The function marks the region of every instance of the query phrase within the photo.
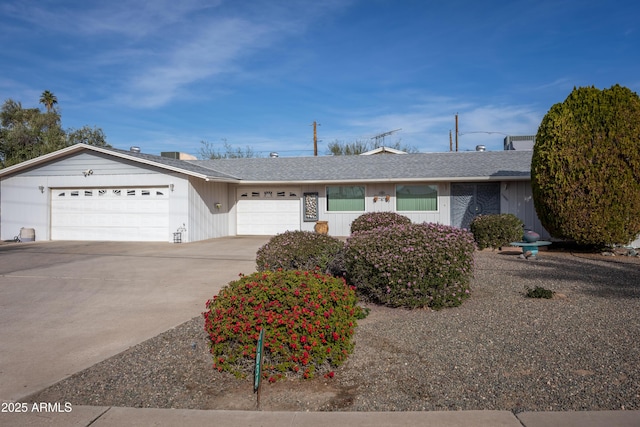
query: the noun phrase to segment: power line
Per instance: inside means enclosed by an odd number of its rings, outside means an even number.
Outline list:
[[[481,134],[479,133],[486,134],[499,134],[507,136],[511,135],[506,133],[495,131],[471,131],[469,132],[459,133],[459,135],[474,134]]]

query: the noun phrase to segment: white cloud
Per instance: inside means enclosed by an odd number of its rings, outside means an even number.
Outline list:
[[[191,39],[176,43],[168,49],[166,53],[147,66],[140,64],[140,68],[133,70],[135,74],[124,85],[127,95],[124,99],[128,104],[143,107],[158,107],[166,104],[176,97],[184,87],[196,81],[232,71],[236,66],[235,61],[245,52],[261,42],[262,38],[268,36],[269,30],[253,23],[237,19],[231,19],[197,30]]]
[[[76,35],[89,36],[107,33],[117,34],[132,37],[143,37],[156,33],[170,24],[180,22],[193,13],[220,5],[223,1],[187,0],[176,1],[170,0],[135,0],[131,1],[105,2],[101,3],[84,2],[80,7],[76,4],[67,4],[60,2],[54,6],[44,5],[37,1],[24,1],[17,4],[8,4],[2,5],[2,11],[9,16],[29,23],[33,26],[51,31]]]
[[[133,61],[135,66],[125,64],[124,79],[122,86],[123,95],[118,96],[120,101],[132,106],[144,108],[154,108],[163,106],[180,96],[187,98],[191,96],[188,89],[191,84],[209,79],[214,82],[216,77],[224,74],[249,75],[242,61],[260,49],[266,49],[283,38],[304,31],[310,23],[322,11],[303,10],[309,5],[302,3],[279,5],[268,2],[264,4],[258,4],[249,12],[242,10],[241,18],[234,16],[234,12],[225,9],[225,13],[218,13],[217,9],[190,21],[181,23],[174,37],[163,36],[165,43],[150,55],[144,53],[143,60]],[[187,8],[185,13],[194,10]]]
[[[459,128],[461,133],[468,132],[491,132],[500,134],[515,135],[520,133],[529,129],[537,128],[542,117],[537,112],[526,106],[515,105],[505,106],[497,106],[487,105],[473,108],[459,115]]]
[[[142,108],[156,108],[167,104],[179,97],[190,98],[189,88],[191,84],[228,73],[246,76],[243,61],[258,49],[268,49],[284,37],[303,32],[316,20],[336,9],[345,7],[348,2],[262,1],[240,4],[234,1],[219,1],[189,0],[177,2],[171,0],[138,1],[87,3],[80,6],[63,2],[55,7],[44,7],[38,2],[26,2],[19,5],[0,6],[0,11],[43,30],[72,37],[70,44],[76,52],[75,57],[68,58],[61,67],[74,67],[74,71],[83,70],[83,74],[95,76],[96,85],[109,93],[112,102]]]

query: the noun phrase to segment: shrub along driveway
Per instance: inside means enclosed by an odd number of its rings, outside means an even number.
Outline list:
[[[268,236],[244,236],[216,239],[186,244],[111,242],[40,242],[0,245],[0,401],[16,400],[39,390],[198,315],[205,309],[205,302],[241,272],[247,274],[255,271],[255,255],[258,248],[268,241]]]

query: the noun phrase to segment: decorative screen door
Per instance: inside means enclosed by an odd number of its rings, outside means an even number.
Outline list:
[[[454,226],[468,229],[471,222],[477,215],[500,214],[500,183],[453,183],[451,186],[451,195],[452,199],[451,208],[451,225]]]

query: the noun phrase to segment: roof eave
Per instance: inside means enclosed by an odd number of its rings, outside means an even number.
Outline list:
[[[2,169],[0,169],[0,177],[6,175],[10,175],[18,172],[22,170],[30,168],[57,158],[60,158],[79,150],[84,147],[78,147],[78,145],[86,145],[84,144],[77,144],[72,146],[63,148],[63,149],[50,153],[31,159],[25,161]]]
[[[178,167],[157,162],[147,159],[135,156],[136,155],[128,155],[122,152],[113,151],[108,149],[103,149],[100,147],[87,146],[84,148],[89,148],[95,151],[143,164],[187,175],[202,179],[206,181],[223,180],[228,178],[221,178],[191,171]]]
[[[238,179],[232,178],[227,178],[212,176],[203,176],[205,175],[201,176],[206,182],[212,182],[233,183],[238,183],[242,182]],[[194,174],[192,174],[192,176],[197,176]]]
[[[238,179],[213,176],[195,172],[185,169],[157,162],[147,159],[100,147],[80,143],[48,154],[43,155],[0,170],[0,177],[6,175],[10,175],[35,166],[84,150],[89,150],[147,165],[187,175],[202,179],[206,181],[225,182],[238,182]]]

